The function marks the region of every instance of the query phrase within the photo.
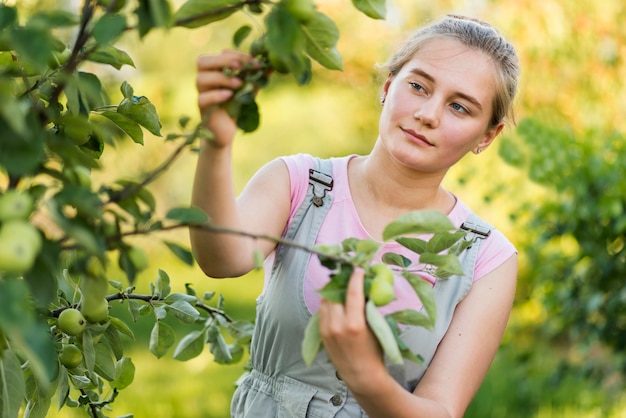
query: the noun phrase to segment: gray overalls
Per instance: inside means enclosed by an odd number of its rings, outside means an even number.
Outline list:
[[[304,330],[311,315],[304,301],[303,284],[310,253],[287,246],[278,246],[270,279],[263,293],[257,300],[256,323],[251,348],[251,363],[253,370],[241,383],[234,394],[231,407],[231,416],[238,418],[333,418],[351,418],[366,417],[345,384],[337,375],[325,352],[320,352],[311,367],[306,367],[301,357],[301,344]],[[438,280],[434,286],[437,305],[437,320],[434,330],[429,331],[421,327],[405,327],[402,334],[403,341],[417,354],[423,356],[426,366],[430,363],[437,347],[449,326],[456,304],[468,293],[473,281],[474,266],[481,239],[477,239],[460,257],[465,273],[464,277],[454,276],[446,280]],[[309,191],[288,229],[284,237],[310,247],[314,245],[317,233],[332,202],[332,194],[325,193],[333,186],[319,184],[311,178]],[[425,372],[425,367],[406,360],[404,365],[388,365],[389,373],[406,389],[412,391]],[[469,226],[467,239],[487,237],[491,227],[476,217],[464,223]],[[330,160],[317,160],[317,171],[332,173],[332,166]],[[313,204],[314,199],[319,205],[320,196],[323,200],[321,207]]]

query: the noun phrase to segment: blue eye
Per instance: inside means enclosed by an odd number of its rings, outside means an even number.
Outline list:
[[[457,103],[452,103],[452,105],[451,105],[454,110],[463,113],[468,113],[467,109],[461,105]]]
[[[424,91],[424,88],[419,84],[415,82],[409,82],[409,84],[414,90],[419,91]]]

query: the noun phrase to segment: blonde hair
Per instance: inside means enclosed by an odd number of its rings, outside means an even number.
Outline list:
[[[518,57],[513,45],[502,36],[499,31],[488,23],[478,19],[455,15],[446,15],[441,19],[419,29],[403,43],[394,55],[384,64],[379,67],[392,76],[396,75],[402,68],[427,42],[444,37],[451,38],[459,41],[466,46],[482,52],[489,56],[493,61],[496,71],[496,92],[493,103],[493,111],[489,128],[494,127],[508,120],[515,124],[513,109],[513,102],[516,94],[520,70]]]

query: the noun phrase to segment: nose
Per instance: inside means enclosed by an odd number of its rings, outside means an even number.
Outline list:
[[[441,115],[441,106],[438,102],[435,97],[430,97],[420,102],[414,113],[414,117],[419,120],[423,124],[431,128],[435,128],[438,127]]]

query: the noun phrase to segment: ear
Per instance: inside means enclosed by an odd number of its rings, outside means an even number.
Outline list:
[[[390,85],[393,78],[393,77],[391,73],[389,73],[383,85],[381,95],[381,100],[382,100],[387,96]]]
[[[504,127],[504,123],[501,123],[496,126],[487,130],[484,134],[480,140],[476,145],[473,152],[478,153],[485,150],[495,139],[501,132]]]

